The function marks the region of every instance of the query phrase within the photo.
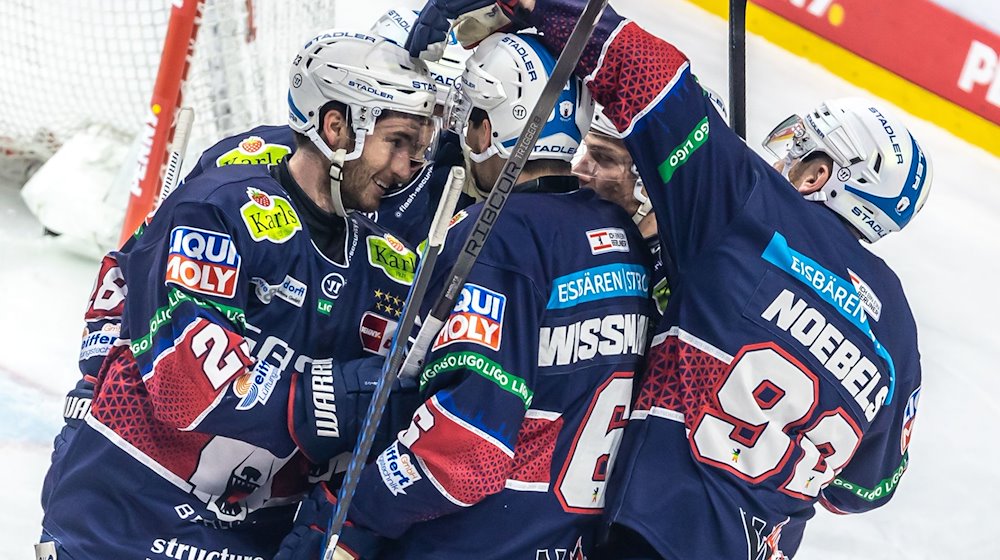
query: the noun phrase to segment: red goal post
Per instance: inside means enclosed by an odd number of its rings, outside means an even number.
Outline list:
[[[82,231],[103,253],[134,232],[155,204],[178,106],[192,107],[195,115],[186,162],[218,140],[262,124],[287,123],[287,79],[290,60],[310,35],[338,24],[334,7],[345,0],[0,0],[0,144],[0,179],[22,186],[22,197],[47,231],[72,236]]]
[[[147,119],[144,129],[145,136],[138,160],[136,178],[131,187],[119,243],[123,244],[143,222],[146,216],[152,212],[162,185],[169,147],[173,137],[175,115],[180,106],[182,89],[188,73],[190,59],[193,54],[204,0],[179,0],[173,3],[164,44],[162,56],[154,86]]]

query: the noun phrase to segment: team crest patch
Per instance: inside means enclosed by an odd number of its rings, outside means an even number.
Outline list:
[[[235,295],[241,260],[231,237],[223,233],[177,225],[170,233],[170,249],[167,261],[165,283],[177,285],[191,291],[211,296],[231,298]]]
[[[629,245],[627,237],[623,229],[619,228],[603,228],[585,232],[593,255],[598,255],[611,252],[629,252]]]
[[[505,295],[468,282],[463,288],[457,304],[439,333],[433,346],[433,351],[456,342],[466,342],[481,345],[496,351],[500,349],[506,299]]]
[[[250,234],[255,241],[268,240],[278,244],[283,243],[292,238],[296,232],[302,230],[301,222],[296,212],[285,198],[277,196],[273,196],[253,187],[249,187],[246,192],[250,200],[241,207],[241,214]]]
[[[385,317],[369,311],[364,313],[362,317],[359,329],[359,333],[364,350],[378,355],[387,356],[393,336],[397,327],[397,321]]]
[[[398,283],[406,285],[412,284],[415,272],[417,261],[416,253],[408,248],[393,235],[387,233],[382,236],[367,236],[368,260],[371,265],[383,271],[387,277]]]
[[[291,153],[291,149],[287,146],[279,144],[268,144],[260,136],[250,136],[240,141],[237,146],[218,157],[214,163],[218,167],[235,164],[252,165],[269,165],[277,163],[286,156]]]

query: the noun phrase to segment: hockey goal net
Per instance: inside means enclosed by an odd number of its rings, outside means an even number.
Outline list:
[[[311,32],[334,25],[334,0],[0,0],[0,167],[27,180],[29,171],[52,157],[78,137],[86,138],[75,159],[92,159],[95,165],[114,170],[114,181],[126,183],[133,196],[147,164],[155,169],[149,174],[158,180],[171,134],[153,136],[153,128],[162,120],[169,130],[178,104],[195,109],[189,152],[201,149],[221,138],[259,124],[285,122],[288,63]],[[61,165],[54,179],[69,182],[80,180],[73,163]],[[117,196],[124,215],[125,197],[103,192],[97,196]],[[83,184],[79,188],[110,189],[110,186]],[[185,9],[192,19],[186,23],[177,15]],[[104,144],[123,148],[103,149]],[[128,211],[146,213],[148,208]]]

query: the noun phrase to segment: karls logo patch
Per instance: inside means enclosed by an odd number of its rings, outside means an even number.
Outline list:
[[[505,295],[474,284],[469,283],[464,286],[459,299],[452,313],[441,330],[433,346],[435,350],[456,342],[466,342],[482,345],[495,351],[500,349],[506,299]]]
[[[291,149],[287,146],[279,144],[267,144],[263,138],[256,136],[250,136],[239,142],[238,146],[224,153],[216,159],[215,164],[218,167],[229,165],[269,165],[277,163],[286,156],[291,153]]]
[[[367,236],[367,240],[369,264],[381,270],[391,279],[401,284],[408,285],[412,284],[415,272],[417,261],[416,253],[409,249],[401,242],[389,233],[382,236]]]
[[[378,457],[377,464],[383,482],[393,495],[406,494],[405,489],[421,479],[419,472],[408,454],[399,454],[398,442],[395,442]]]
[[[238,377],[233,384],[233,392],[242,399],[236,406],[237,410],[248,410],[259,404],[266,404],[281,375],[280,369],[264,361],[258,361],[251,371]]]
[[[174,284],[195,292],[217,297],[232,298],[235,294],[241,259],[231,237],[227,234],[190,227],[177,226],[170,233],[170,251],[168,255],[165,280],[166,284]]]
[[[274,297],[281,299],[297,307],[302,307],[308,287],[302,282],[287,274],[283,281],[280,285],[270,285],[263,278],[255,277],[251,278],[251,283],[254,287],[255,293],[259,300],[265,304],[270,304]]]
[[[286,199],[278,196],[272,196],[257,189],[249,187],[246,192],[250,200],[241,207],[240,211],[244,221],[252,237],[256,241],[268,240],[275,243],[283,243],[292,238],[296,232],[302,230],[301,222],[295,211]]]
[[[366,351],[383,356],[388,355],[388,351],[397,326],[397,322],[374,313],[370,312],[366,312],[362,317],[359,330],[362,346]]]
[[[901,434],[901,454],[906,452],[910,443],[914,423],[918,406],[921,388],[918,387],[909,397],[905,406]]]
[[[603,228],[585,232],[593,255],[598,255],[610,252],[629,252],[629,244],[624,230],[620,228]]]

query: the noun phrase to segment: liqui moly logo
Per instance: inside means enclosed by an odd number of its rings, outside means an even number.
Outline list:
[[[433,349],[437,349],[456,342],[468,342],[484,346],[493,350],[500,350],[503,321],[506,300],[505,295],[474,284],[469,283],[464,286],[456,306],[437,337]]]
[[[227,234],[194,228],[179,226],[170,231],[170,251],[168,256],[165,280],[167,284],[174,284],[195,292],[217,297],[232,298],[235,294],[241,259],[231,237]]]

